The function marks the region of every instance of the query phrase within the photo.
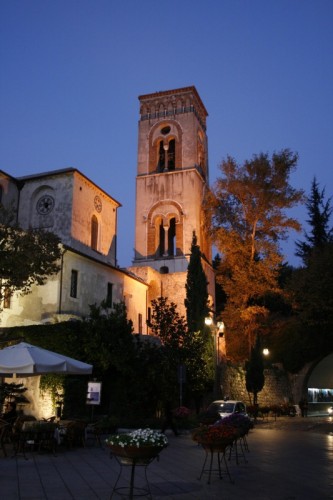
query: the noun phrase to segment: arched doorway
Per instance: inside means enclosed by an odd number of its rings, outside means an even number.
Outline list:
[[[333,353],[330,354],[318,362],[314,364],[308,373],[308,377],[306,377],[306,382],[308,394],[309,412],[315,414],[327,414],[329,407],[333,406]]]

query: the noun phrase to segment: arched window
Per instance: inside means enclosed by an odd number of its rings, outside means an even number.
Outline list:
[[[172,218],[169,223],[168,236],[168,255],[171,256],[175,256],[176,240],[176,219]]]
[[[158,164],[157,168],[158,172],[163,172],[165,168],[165,152],[163,144],[163,140],[161,140],[158,144]]]
[[[176,218],[171,218],[169,222],[169,227],[164,227],[162,220],[159,224],[159,235],[158,256],[161,257],[167,257],[165,256],[171,257],[176,255]]]
[[[175,139],[173,139],[169,141],[169,147],[167,152],[168,160],[168,170],[175,170]]]
[[[70,297],[77,298],[78,286],[78,271],[76,270],[71,270],[71,274],[70,291]]]
[[[157,169],[158,172],[170,171],[175,170],[176,160],[175,162],[176,150],[176,143],[174,138],[166,142],[162,140],[158,142],[157,147],[157,156],[158,160]]]
[[[203,169],[201,170],[205,171],[206,165],[206,159],[204,142],[204,138],[201,132],[198,135],[198,165]]]
[[[161,221],[159,227],[159,239],[158,254],[161,258],[165,253],[165,233],[163,223],[163,221]]]
[[[98,240],[98,221],[95,215],[93,215],[91,221],[91,247],[93,250],[97,250]]]

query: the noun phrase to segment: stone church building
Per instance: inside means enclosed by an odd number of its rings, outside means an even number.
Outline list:
[[[59,274],[51,277],[44,286],[34,286],[30,295],[5,295],[0,314],[2,327],[58,322],[81,318],[89,314],[89,306],[105,300],[110,308],[114,302],[124,301],[135,333],[149,334],[146,322],[151,313],[151,300],[163,296],[176,303],[180,314],[185,315],[185,285],[192,238],[195,231],[202,254],[202,263],[208,280],[208,291],[212,308],[214,307],[214,273],[211,263],[211,246],[206,233],[202,204],[209,180],[206,126],[207,112],[194,86],[139,96],[140,114],[138,128],[138,153],[136,183],[135,253],[131,268],[121,269],[117,263],[117,211],[121,204],[74,167],[16,178],[0,170],[0,200],[4,207],[16,211],[18,224],[23,228],[33,227],[52,231],[60,237],[64,250]]]

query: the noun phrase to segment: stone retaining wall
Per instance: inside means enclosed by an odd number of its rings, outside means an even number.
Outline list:
[[[263,389],[258,395],[258,401],[259,405],[263,406],[288,402],[293,402],[292,389],[288,375],[280,366],[276,365],[264,370],[265,378],[265,384]],[[242,400],[247,404],[251,404],[250,397],[246,389],[245,376],[245,369],[241,366],[227,364],[221,366],[220,377],[220,392],[222,397],[227,397],[230,399]]]

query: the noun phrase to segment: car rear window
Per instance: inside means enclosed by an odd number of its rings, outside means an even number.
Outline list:
[[[214,411],[222,413],[232,413],[234,410],[234,404],[232,403],[228,403],[225,402],[221,403],[214,403],[209,406],[208,410],[210,411]]]

